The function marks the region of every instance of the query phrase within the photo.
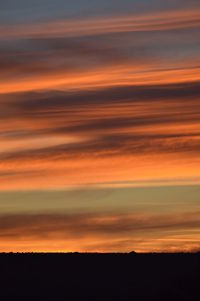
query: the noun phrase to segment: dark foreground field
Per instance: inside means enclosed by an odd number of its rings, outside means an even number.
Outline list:
[[[102,300],[177,300],[200,301],[200,254],[92,254],[80,254],[0,254],[0,300],[20,300],[25,297],[26,300]]]

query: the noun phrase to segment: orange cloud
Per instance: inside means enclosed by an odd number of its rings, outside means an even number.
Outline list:
[[[1,94],[42,90],[55,89],[60,89],[61,91],[82,90],[122,86],[148,85],[182,83],[189,82],[196,82],[200,80],[200,67],[196,67],[184,68],[184,66],[180,69],[169,69],[163,70],[146,68],[138,66],[136,70],[136,65],[122,66],[117,65],[114,67],[104,67],[103,69],[91,70],[78,73],[63,72],[63,71],[50,75],[41,75],[33,76],[29,79],[24,78],[20,79],[15,78],[11,83],[10,80],[1,83]]]
[[[199,212],[186,213],[166,215],[132,214],[107,214],[105,213],[101,214],[47,215],[43,214],[37,215],[9,215],[0,217],[0,235],[1,239],[0,248],[1,251],[10,251],[11,246],[13,251],[94,251],[99,251],[103,252],[112,251],[129,251],[133,249],[140,252],[159,251],[178,251],[182,250],[189,251],[195,250],[198,244],[199,240],[198,232],[200,227],[200,219]]]
[[[122,87],[116,89],[100,90],[78,93],[60,93],[14,94],[1,104],[3,114],[2,125],[4,129],[4,135],[0,137],[2,147],[0,153],[0,165],[2,172],[0,189],[8,189],[59,188],[82,185],[120,185],[128,185],[124,183],[134,183],[130,185],[146,185],[160,182],[173,183],[199,183],[199,149],[200,143],[199,104],[199,83],[192,84],[157,86],[139,86],[130,88]]]

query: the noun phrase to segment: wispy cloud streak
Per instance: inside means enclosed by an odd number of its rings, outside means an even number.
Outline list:
[[[60,21],[44,24],[35,24],[24,27],[24,25],[20,26],[2,26],[1,31],[0,38],[5,38],[12,37],[16,38],[37,37],[48,37],[65,36],[70,37],[79,36],[87,36],[100,34],[121,33],[125,32],[150,31],[170,30],[186,28],[198,28],[200,25],[199,10],[195,9],[193,10],[181,10],[165,12],[160,12],[142,15],[128,16],[130,15],[115,17],[90,19],[82,20]]]

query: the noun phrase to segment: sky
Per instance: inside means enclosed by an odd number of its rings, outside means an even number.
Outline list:
[[[0,252],[129,252],[133,250],[140,252],[172,252],[200,250],[200,41],[199,37],[200,23],[200,1],[116,0],[80,0],[72,1],[56,0],[24,0],[14,1],[8,0],[0,4]]]

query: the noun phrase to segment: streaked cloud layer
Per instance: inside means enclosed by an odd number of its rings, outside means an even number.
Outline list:
[[[129,15],[113,17],[77,20],[65,20],[43,24],[35,24],[24,27],[24,25],[17,25],[2,26],[1,38],[11,38],[9,37],[18,38],[41,37],[74,37],[89,36],[131,32],[156,31],[191,28],[198,28],[200,24],[199,15],[200,10],[194,9],[192,10],[182,10],[163,12],[159,12],[142,15]]]
[[[152,7],[132,2],[125,1],[123,10],[119,1],[113,10],[103,10],[104,2],[91,12],[80,14],[80,8],[68,3],[69,11],[65,13],[61,9],[62,1],[58,2],[54,17],[51,12],[53,4],[49,3],[50,13],[45,17],[42,8],[37,19],[32,15],[28,21],[24,16],[19,23],[20,10],[27,9],[24,2],[21,9],[11,5],[10,14],[0,25],[0,203],[0,214],[1,250],[8,250],[44,250],[49,251],[52,239],[57,247],[50,250],[79,250],[124,251],[134,247],[140,251],[165,250],[189,250],[196,249],[199,243],[198,200],[191,204],[185,211],[176,204],[184,197],[184,186],[191,187],[193,195],[199,196],[200,172],[200,44],[199,40],[200,18],[200,6],[194,0],[190,3],[177,1],[161,7],[158,1],[151,0]],[[101,202],[104,206],[105,211],[88,203],[82,208],[79,197],[72,200],[80,210],[76,212],[67,207],[64,213],[54,192],[70,194],[70,190],[85,197],[81,189],[87,189],[95,197],[97,190],[102,192]],[[172,212],[166,207],[155,212],[152,203],[152,187],[158,190],[163,188],[163,197],[158,200],[172,206],[170,200],[173,187],[179,187],[178,201],[173,195],[176,211]],[[118,195],[111,204],[104,203],[110,188],[118,193],[120,189],[129,189],[131,208],[129,213],[123,199],[118,202]],[[138,213],[137,206],[136,189],[132,187],[142,187],[150,191],[143,196],[146,205]],[[34,191],[45,192],[45,197],[50,196],[50,189],[53,196],[49,202],[43,202],[41,207],[37,201],[38,195]],[[7,210],[10,197],[9,193],[16,198],[16,204]],[[1,6],[5,15],[9,15],[7,6]],[[27,199],[29,205],[21,200],[20,193],[25,193],[23,198]],[[77,232],[83,239],[77,246]],[[16,10],[16,20],[11,17]],[[113,1],[109,1],[110,7],[114,7]],[[35,4],[38,9],[42,4]],[[188,213],[188,221],[184,222]],[[65,201],[72,198],[68,196]],[[151,205],[153,210],[149,212]]]
[[[199,187],[195,186],[166,186],[168,187],[130,188],[79,189],[68,191],[41,191],[1,192],[0,240],[0,246],[2,250],[7,251],[11,250],[26,251],[31,249],[35,251],[41,250],[46,251],[78,251],[129,251],[133,250],[144,252],[151,250],[158,251],[189,251],[198,250],[200,219]]]

